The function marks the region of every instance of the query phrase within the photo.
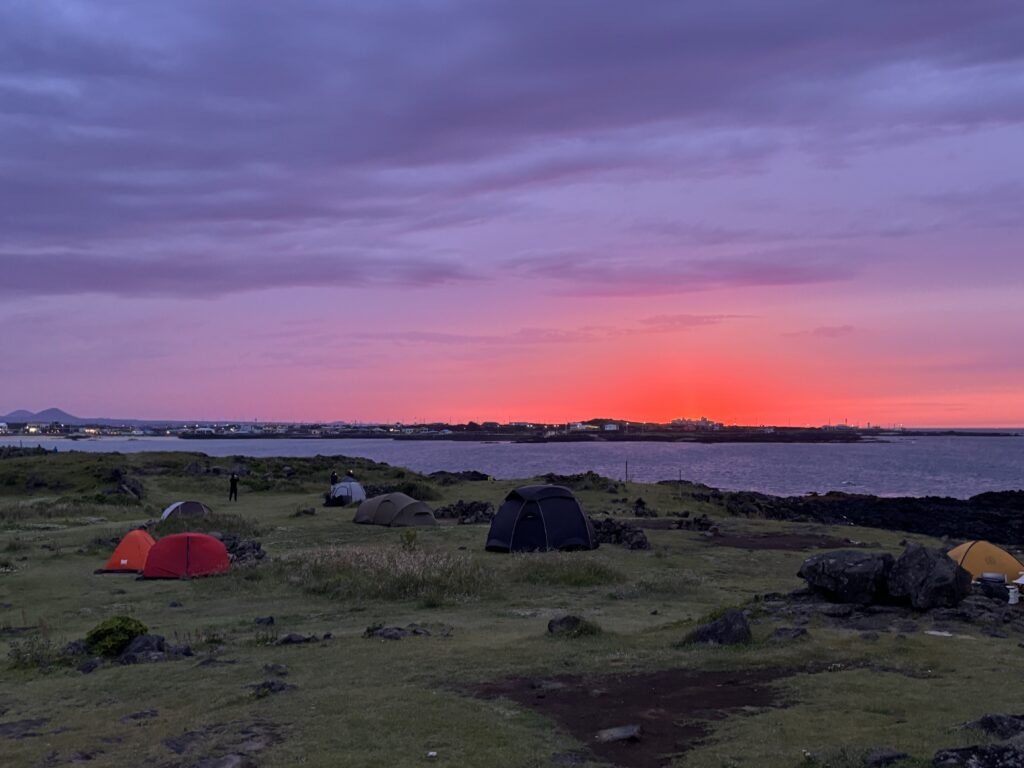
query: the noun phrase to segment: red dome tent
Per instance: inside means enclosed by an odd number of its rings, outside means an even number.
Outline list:
[[[144,530],[134,530],[126,534],[116,548],[103,569],[101,569],[96,573],[135,573],[143,571],[151,548],[155,545],[155,540]]]
[[[210,535],[198,533],[180,533],[166,536],[157,541],[150,551],[143,572],[143,578],[177,578],[204,576],[228,571],[230,566],[227,550],[222,542]]]

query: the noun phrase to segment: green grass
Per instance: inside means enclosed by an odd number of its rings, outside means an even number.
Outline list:
[[[798,669],[810,664],[837,671],[782,677],[776,684],[782,706],[716,718],[707,737],[674,763],[677,768],[839,768],[874,746],[889,746],[910,753],[923,766],[936,750],[983,740],[957,726],[988,711],[1019,711],[1019,694],[1007,680],[1020,665],[1017,638],[997,639],[974,632],[965,640],[918,635],[865,642],[858,633],[812,623],[808,640],[790,644],[765,643],[776,625],[754,612],[754,642],[741,648],[674,647],[697,622],[766,592],[786,592],[802,585],[795,573],[807,552],[729,550],[687,531],[648,531],[654,550],[640,553],[605,545],[595,552],[501,556],[483,550],[487,526],[447,524],[416,529],[414,539],[399,530],[351,524],[353,510],[321,507],[328,474],[352,469],[364,484],[429,483],[416,472],[346,457],[280,458],[210,458],[197,453],[113,455],[59,453],[0,460],[0,723],[46,717],[45,736],[1,740],[4,766],[37,766],[52,752],[65,763],[79,750],[100,750],[94,765],[190,765],[208,753],[177,758],[161,740],[217,723],[227,730],[212,741],[228,749],[232,730],[256,721],[279,725],[283,741],[255,756],[260,768],[424,764],[427,750],[438,751],[437,766],[527,768],[554,765],[554,755],[587,749],[550,721],[507,700],[479,700],[466,694],[473,686],[508,677],[594,676],[667,668],[734,670],[754,667]],[[193,498],[211,504],[218,517],[182,525],[258,536],[271,561],[220,577],[187,581],[137,581],[131,576],[93,575],[113,549],[107,541],[156,516],[171,501]],[[155,664],[109,665],[84,676],[54,653],[110,616],[131,616],[171,642],[193,644],[197,658]],[[728,534],[817,533],[875,542],[894,553],[903,533],[734,518],[685,489],[627,483],[614,498],[642,498],[664,515],[677,511],[710,514]],[[438,505],[460,499],[499,502],[516,481],[489,481],[437,487]],[[142,505],[98,504],[87,500],[108,488],[115,468],[145,485]],[[547,636],[547,621],[571,612],[604,630],[576,641],[558,642]],[[362,637],[368,625],[405,626],[414,623],[448,628],[429,637],[383,642]],[[286,664],[294,689],[255,700],[249,685],[265,680],[267,663]],[[588,512],[628,515],[596,482],[578,494]],[[289,632],[335,636],[327,642],[277,647],[272,640]],[[236,466],[245,467],[239,502],[226,505],[227,474]],[[121,722],[123,716],[151,708],[160,714],[151,720]],[[292,517],[296,508],[316,507],[316,516]],[[210,655],[224,663],[199,668],[198,660]],[[254,623],[265,615],[276,618],[272,628]]]
[[[618,583],[627,579],[623,572],[598,559],[599,555],[595,553],[528,553],[512,555],[511,575],[514,580],[523,584],[574,587],[588,587]]]

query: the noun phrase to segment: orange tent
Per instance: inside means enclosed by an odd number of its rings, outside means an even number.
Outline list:
[[[142,530],[133,530],[126,535],[118,545],[109,559],[105,568],[97,572],[106,573],[117,573],[140,572],[144,569],[150,550],[155,545],[155,540],[146,532]]]
[[[983,540],[966,542],[951,550],[947,554],[963,568],[971,573],[975,580],[988,573],[1003,575],[1008,583],[1012,583],[1024,573],[1024,565],[1015,557],[1004,549]]]

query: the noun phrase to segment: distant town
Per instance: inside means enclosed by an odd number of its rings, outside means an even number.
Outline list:
[[[427,423],[200,422],[117,421],[109,419],[84,420],[54,409],[37,414],[16,412],[0,423],[0,435],[8,437],[43,437],[79,440],[113,437],[123,438],[170,437],[193,440],[216,439],[369,439],[450,440],[542,442],[610,441],[771,442],[848,442],[866,439],[879,439],[889,435],[979,434],[968,430],[909,430],[899,426],[831,424],[813,427],[729,425],[706,418],[679,418],[666,423],[644,422],[604,418],[558,423],[515,421],[504,423],[488,421],[453,424],[439,422]],[[26,415],[45,418],[28,418],[18,421],[10,417]]]

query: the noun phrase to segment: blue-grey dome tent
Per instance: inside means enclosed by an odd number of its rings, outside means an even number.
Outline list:
[[[588,550],[597,548],[598,544],[593,527],[572,491],[566,487],[553,485],[533,485],[517,488],[509,493],[492,521],[486,545],[488,551],[507,552],[558,550]]]

